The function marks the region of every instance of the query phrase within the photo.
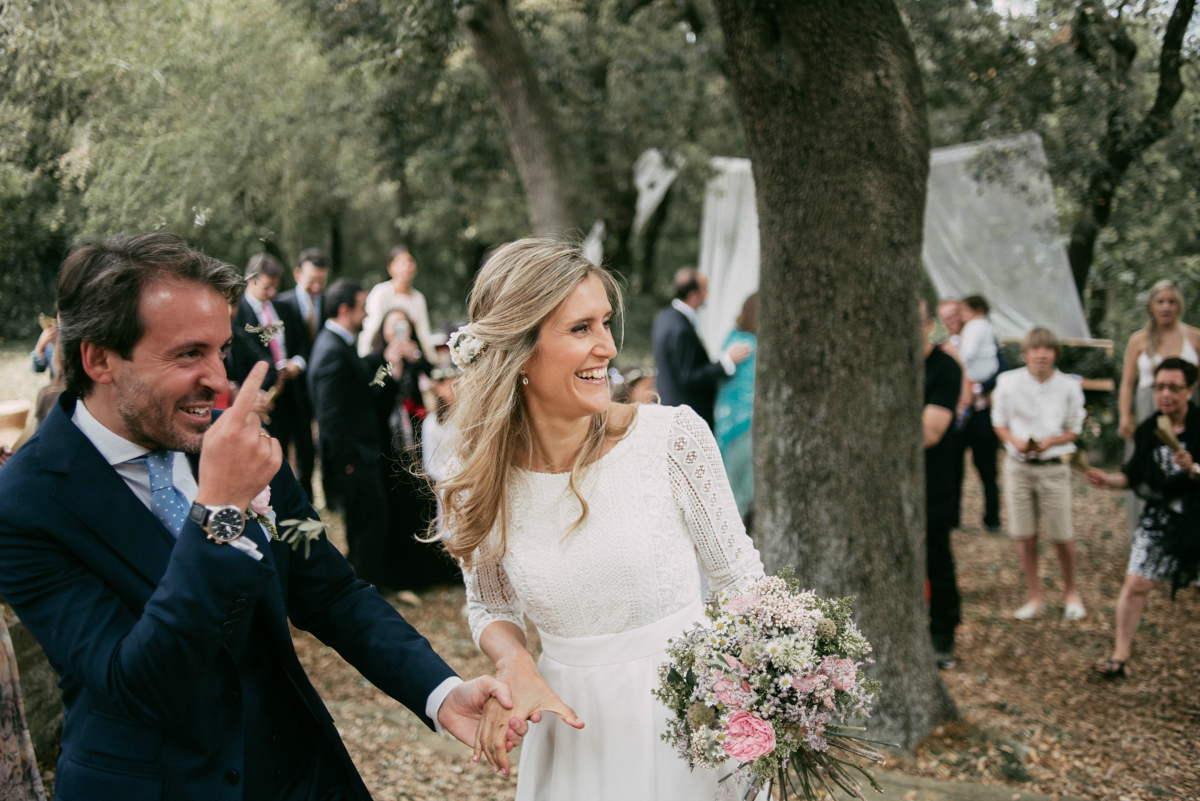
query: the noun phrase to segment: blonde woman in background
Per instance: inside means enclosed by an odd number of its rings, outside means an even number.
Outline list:
[[[692,771],[662,739],[669,712],[650,696],[668,640],[702,618],[701,568],[714,592],[742,588],[763,575],[762,563],[739,518],[713,435],[691,408],[611,403],[606,372],[617,350],[609,327],[622,302],[614,277],[589,262],[578,247],[551,240],[529,238],[505,246],[482,267],[469,299],[470,323],[451,338],[452,354],[462,367],[450,422],[456,427],[458,470],[440,485],[450,554],[463,560],[471,633],[515,695],[513,711],[490,707],[479,730],[479,749],[506,765],[505,730],[532,721],[521,751],[517,801],[598,801],[653,797],[661,801],[695,801],[715,798],[721,771]],[[540,631],[543,654],[537,662],[527,649],[523,620],[527,614]]]
[[[1166,358],[1177,357],[1193,364],[1200,364],[1200,330],[1182,322],[1184,300],[1179,284],[1172,279],[1162,279],[1150,287],[1146,303],[1148,319],[1145,326],[1131,335],[1126,350],[1118,399],[1119,407],[1118,434],[1126,440],[1125,461],[1131,457],[1134,449],[1134,433],[1138,425],[1155,411],[1153,386],[1155,369]],[[1131,491],[1126,494],[1127,521],[1131,537],[1136,530],[1145,502]]]

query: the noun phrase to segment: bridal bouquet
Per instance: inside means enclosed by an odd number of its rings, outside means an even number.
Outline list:
[[[784,799],[790,790],[813,800],[821,787],[833,795],[836,787],[860,799],[864,797],[850,771],[860,771],[878,791],[873,778],[848,757],[857,756],[881,763],[883,756],[867,746],[844,722],[865,716],[881,685],[859,673],[872,648],[850,619],[852,598],[825,600],[808,591],[801,592],[788,567],[779,576],[763,578],[742,594],[721,593],[719,608],[706,611],[709,621],[672,640],[667,649],[671,660],[660,667],[660,684],[654,693],[672,713],[664,739],[675,747],[691,767],[714,768],[736,764],[731,778],[749,784],[746,795],[763,786],[777,785]]]

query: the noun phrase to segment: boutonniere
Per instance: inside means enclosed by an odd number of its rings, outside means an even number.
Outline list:
[[[377,386],[381,387],[385,386],[385,380],[390,375],[391,369],[390,365],[386,363],[378,368],[369,386]]]
[[[326,524],[319,520],[307,519],[290,519],[276,523],[276,514],[270,504],[270,486],[268,485],[251,503],[246,515],[259,523],[268,534],[269,538],[286,543],[295,551],[303,543],[305,559],[310,556],[312,543],[326,530]]]
[[[276,321],[266,325],[257,325],[245,324],[245,330],[250,333],[254,333],[258,334],[261,342],[264,346],[268,346],[273,339],[284,330],[284,325],[282,321]]]

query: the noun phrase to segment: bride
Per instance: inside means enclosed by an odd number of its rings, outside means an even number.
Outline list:
[[[606,371],[617,350],[609,327],[621,293],[612,275],[588,262],[578,247],[551,240],[526,239],[505,246],[480,270],[469,300],[470,324],[451,340],[455,359],[465,368],[456,386],[457,472],[441,483],[450,554],[463,561],[472,634],[513,692],[514,710],[491,706],[480,723],[477,748],[507,772],[506,729],[524,730],[529,720],[518,773],[517,801],[714,798],[720,771],[690,770],[662,737],[669,712],[651,695],[668,640],[702,618],[701,568],[714,592],[744,587],[763,575],[762,563],[740,520],[711,432],[690,408],[610,404]],[[536,663],[525,645],[524,618],[527,614],[540,632],[542,655]]]

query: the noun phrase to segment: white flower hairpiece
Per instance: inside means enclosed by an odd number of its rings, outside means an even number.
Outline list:
[[[465,368],[476,360],[488,347],[487,343],[473,333],[472,327],[468,324],[455,331],[451,336],[448,342],[452,361],[458,368]]]

